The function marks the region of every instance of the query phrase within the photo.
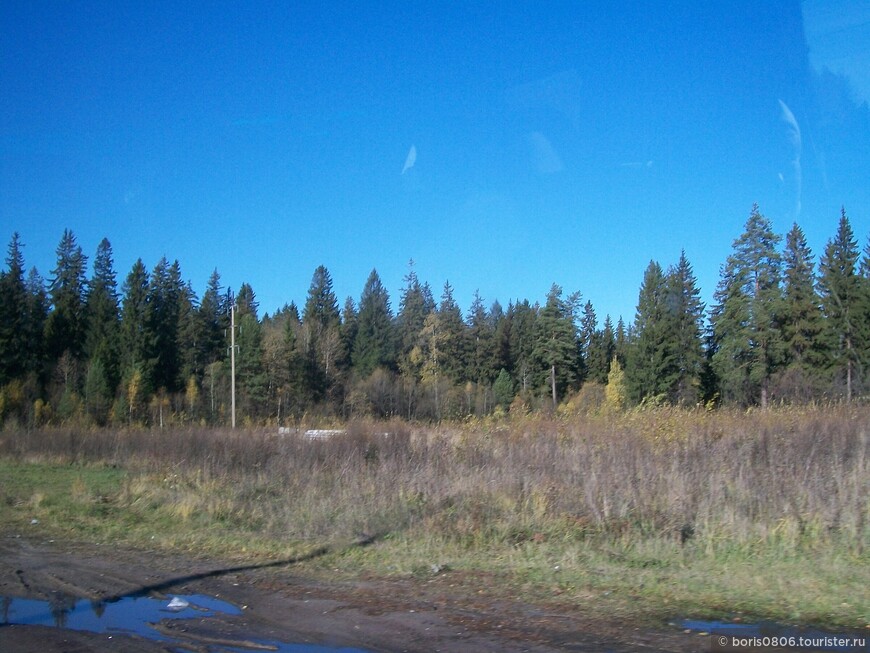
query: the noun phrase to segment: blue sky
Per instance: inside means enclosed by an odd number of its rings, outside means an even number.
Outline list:
[[[870,228],[870,0],[787,2],[484,2],[313,3],[50,2],[7,0],[0,4],[0,239],[20,231],[26,262],[49,278],[62,230],[70,227],[91,260],[102,236],[111,240],[120,284],[138,257],[151,269],[163,255],[177,260],[199,295],[215,267],[228,287],[251,283],[265,313],[293,300],[302,305],[315,267],[328,266],[339,298],[358,297],[370,271],[377,267],[396,309],[409,259],[438,297],[447,279],[465,311],[477,289],[486,301],[543,300],[553,281],[593,302],[598,314],[632,319],[644,269],[652,258],[667,268],[684,248],[709,302],[720,270],[755,201],[783,235],[796,219],[817,256],[833,233],[844,204],[863,249]]]

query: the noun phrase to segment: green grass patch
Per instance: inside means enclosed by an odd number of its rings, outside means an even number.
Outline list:
[[[187,507],[157,493],[142,489],[160,483],[154,476],[101,466],[61,465],[50,463],[20,463],[0,459],[0,478],[4,479],[0,493],[0,521],[7,532],[13,531],[20,535],[117,544],[210,556],[268,559],[298,555],[306,550],[305,544],[257,534],[217,510],[187,512]],[[210,487],[210,498],[220,505],[220,496],[232,492],[232,488]]]

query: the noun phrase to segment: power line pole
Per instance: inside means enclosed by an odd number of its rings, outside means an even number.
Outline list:
[[[231,306],[231,348],[230,346],[231,358],[231,419],[232,429],[236,429],[236,403],[235,380],[235,354],[236,350],[235,339],[235,315],[237,307],[234,302]]]

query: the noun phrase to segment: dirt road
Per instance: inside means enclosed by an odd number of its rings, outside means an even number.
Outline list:
[[[36,599],[62,605],[84,598],[99,606],[130,596],[153,596],[165,601],[175,595],[209,595],[238,606],[238,613],[159,622],[156,629],[167,641],[154,641],[139,635],[87,632],[47,626],[14,625],[14,619],[0,618],[0,652],[43,653],[47,651],[143,653],[178,650],[212,652],[231,650],[306,650],[290,644],[304,644],[390,652],[465,651],[471,653],[577,651],[709,651],[709,640],[675,630],[638,629],[624,623],[590,623],[581,612],[543,610],[516,600],[484,600],[451,581],[451,571],[425,579],[330,582],[302,578],[294,564],[254,567],[94,545],[68,545],[0,532],[0,595],[8,609],[11,599]]]

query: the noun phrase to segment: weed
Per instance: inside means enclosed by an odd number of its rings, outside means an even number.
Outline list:
[[[708,616],[736,610],[767,617],[863,628],[870,610],[867,599],[870,477],[867,452],[870,411],[867,407],[791,408],[747,413],[651,407],[622,414],[562,414],[555,418],[522,415],[497,422],[480,421],[423,428],[397,423],[356,422],[330,439],[312,442],[262,431],[147,430],[74,432],[69,429],[0,432],[0,470],[4,479],[0,509],[5,523],[20,525],[39,517],[45,527],[90,538],[248,558],[264,558],[329,542],[349,542],[378,535],[379,545],[308,563],[351,572],[420,576],[448,564],[453,573],[487,573],[490,580],[531,594],[556,592],[562,601],[600,599],[602,604],[664,617],[678,613]]]

